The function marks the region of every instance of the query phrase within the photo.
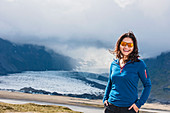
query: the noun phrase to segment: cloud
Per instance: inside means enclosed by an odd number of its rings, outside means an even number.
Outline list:
[[[129,5],[133,4],[136,0],[113,0],[122,8],[124,8]]]
[[[0,0],[0,37],[13,41],[17,43],[29,43],[41,45],[44,45],[56,51],[72,57],[85,59],[89,59],[85,62],[90,62],[95,61],[92,59],[101,59],[96,61],[92,63],[97,65],[102,58],[108,59],[111,57],[105,56],[102,52],[106,51],[114,46],[118,38],[122,33],[132,30],[135,34],[138,40],[140,50],[140,54],[145,57],[151,57],[159,54],[163,51],[169,50],[169,30],[170,22],[169,24],[170,17],[169,12],[170,14],[169,0],[105,0],[107,1],[101,0],[42,0]],[[84,56],[88,57],[88,55],[91,55],[91,61],[90,58],[85,58]],[[98,52],[101,53],[99,56]]]
[[[94,14],[99,12],[95,10],[95,5],[93,2],[89,3],[84,1],[85,0],[55,0],[57,1],[49,0],[44,0],[43,2],[40,0],[31,0],[27,1],[23,0],[15,0],[15,2],[9,2],[11,3],[5,2],[1,3],[1,17],[0,21],[5,23],[7,27],[8,26],[14,28],[14,29],[6,31],[6,35],[7,34],[11,32],[15,32],[16,34],[31,35],[29,34],[34,35],[38,37],[53,37],[55,36],[65,38],[69,38],[70,36],[91,34],[101,31],[99,26],[100,19],[96,21],[97,17],[93,16]]]
[[[78,68],[77,69],[77,70],[82,71],[91,72],[98,73],[102,73],[109,72],[109,68],[114,56],[113,55],[109,53],[109,51],[103,48],[98,49],[94,47],[89,47],[87,48],[78,48],[71,52],[67,52],[70,54],[72,54],[77,55],[77,59],[78,59],[80,55],[81,57],[80,64],[82,65]]]
[[[169,13],[169,7],[170,1],[168,0],[148,0],[150,1],[144,0],[139,0],[138,5],[139,9],[143,12],[144,16],[151,18],[154,20],[160,21],[159,20],[162,18],[170,17],[166,15]]]

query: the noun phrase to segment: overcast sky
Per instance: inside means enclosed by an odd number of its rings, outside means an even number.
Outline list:
[[[0,37],[17,43],[29,43],[34,44],[43,45],[54,50],[55,51],[72,57],[81,60],[84,65],[81,69],[83,71],[92,71],[100,69],[107,70],[113,57],[107,50],[113,48],[118,38],[121,34],[129,31],[129,30],[133,31],[136,36],[138,41],[140,54],[142,58],[149,57],[153,57],[165,51],[169,51],[170,49],[169,41],[170,41],[169,31],[170,21],[170,0],[0,0]]]

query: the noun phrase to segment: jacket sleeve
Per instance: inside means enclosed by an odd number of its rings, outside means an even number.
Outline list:
[[[151,81],[148,73],[147,68],[144,62],[142,60],[140,66],[138,73],[139,77],[142,82],[144,89],[143,87],[142,93],[140,97],[135,104],[136,104],[136,105],[139,109],[143,104],[144,106],[144,104],[148,98],[151,90]]]
[[[111,63],[110,70],[109,77],[107,85],[105,89],[105,93],[103,98],[103,102],[104,104],[105,100],[108,100],[110,91],[112,86],[111,78],[112,70],[112,65]]]

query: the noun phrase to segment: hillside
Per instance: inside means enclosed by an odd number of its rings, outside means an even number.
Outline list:
[[[71,70],[75,68],[76,64],[77,64],[75,60],[69,57],[56,53],[51,50],[47,51],[45,47],[44,46],[40,46],[28,44],[19,45],[6,40],[0,38],[0,75],[11,73],[13,73],[25,71],[36,71],[55,70]]]
[[[170,52],[166,52],[154,58],[152,58],[144,59],[144,60],[147,65],[151,80],[152,84],[152,88],[150,97],[149,101],[159,101],[163,103],[170,103]]]

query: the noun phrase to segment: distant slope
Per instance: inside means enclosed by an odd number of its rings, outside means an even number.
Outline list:
[[[75,68],[77,64],[75,60],[69,57],[56,53],[51,50],[52,51],[47,51],[44,46],[40,46],[28,44],[18,45],[8,41],[0,38],[0,75],[4,74],[20,72],[25,71],[36,71],[55,70],[71,70]]]
[[[151,58],[145,59],[144,60],[147,65],[151,80],[152,84],[152,88],[150,97],[150,101],[159,101],[163,103],[169,103],[170,105],[170,52],[166,52],[164,53],[163,53],[155,58]]]

